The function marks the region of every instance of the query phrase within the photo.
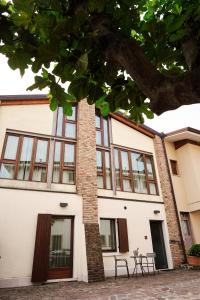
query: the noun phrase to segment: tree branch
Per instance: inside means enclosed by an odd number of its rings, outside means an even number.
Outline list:
[[[150,106],[153,112],[159,115],[167,110],[175,109],[183,105],[198,103],[200,103],[200,66],[191,71],[186,72],[185,74],[173,77],[169,77],[162,74],[158,71],[154,65],[152,65],[145,55],[142,49],[133,38],[128,38],[112,27],[107,18],[103,18],[99,16],[93,22],[103,52],[106,58],[123,67],[136,83],[145,96],[150,99]]]

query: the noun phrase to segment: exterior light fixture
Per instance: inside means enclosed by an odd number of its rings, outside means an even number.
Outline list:
[[[60,204],[61,205],[59,206],[63,208],[68,206],[68,203],[61,202]]]
[[[159,214],[160,212],[160,210],[154,210],[154,212],[153,210],[154,214]]]

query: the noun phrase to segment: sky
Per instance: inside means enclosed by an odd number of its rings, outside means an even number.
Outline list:
[[[150,127],[160,132],[166,133],[172,131],[186,127],[192,127],[200,130],[200,104],[194,104],[196,105],[183,106],[175,110],[166,112],[159,116],[154,115],[154,119],[150,120],[145,119],[145,124]],[[0,54],[0,95],[8,95],[31,94],[43,94],[48,93],[48,88],[41,91],[37,90],[30,91],[26,91],[26,88],[34,83],[34,74],[29,70],[26,71],[24,76],[22,78],[18,70],[13,71],[7,64],[7,60],[4,56]]]

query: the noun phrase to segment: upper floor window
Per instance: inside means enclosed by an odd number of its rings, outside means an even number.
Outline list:
[[[97,149],[96,153],[97,165],[97,184],[98,188],[111,189],[111,168],[110,157],[110,153],[111,152],[100,149]]]
[[[110,152],[109,133],[109,129],[108,118],[105,118],[101,116],[96,111],[96,142],[97,148],[96,152],[97,168],[97,184],[98,188],[109,189],[113,188],[112,187],[111,180],[111,163]]]
[[[158,193],[157,189],[155,173],[153,161],[153,157],[149,155],[141,153],[133,152],[128,150],[115,148],[114,151],[116,182],[116,189],[118,190],[130,192],[149,194],[155,195]]]
[[[61,107],[58,108],[57,116],[57,120],[56,135],[59,136],[65,137],[71,139],[76,139],[76,128],[77,112],[77,108],[78,107],[74,106],[72,108],[73,111],[72,116],[65,116],[63,113],[63,108]]]
[[[56,141],[55,144],[54,158],[53,173],[52,181],[55,183],[75,184],[75,146],[74,144],[58,141]]]
[[[49,158],[49,154],[50,142],[52,147],[54,147],[54,157],[50,158],[53,162],[52,171],[48,172],[52,178],[48,178],[54,183],[75,184],[75,142],[69,142],[62,140],[50,141],[50,137],[46,138],[40,137],[35,137],[27,135],[7,133],[0,162],[0,178],[7,179],[12,179],[28,181],[47,182],[47,174]]]
[[[177,161],[175,160],[170,160],[170,163],[173,176],[174,175],[179,175],[178,170]]]
[[[97,113],[96,114],[96,142],[97,146],[100,146],[109,147],[109,131],[108,118],[105,118],[101,116]]]
[[[18,135],[11,134],[7,134],[2,155],[0,167],[0,178],[12,179],[25,180],[37,181],[42,182],[46,182],[47,178],[47,170],[49,147],[49,140],[44,138],[33,137]]]

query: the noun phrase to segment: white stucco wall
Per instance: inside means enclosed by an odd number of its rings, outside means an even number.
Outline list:
[[[189,206],[187,202],[185,185],[184,182],[184,171],[185,173],[184,167],[181,162],[181,159],[180,159],[178,150],[176,150],[173,143],[169,142],[165,142],[166,149],[170,168],[170,172],[173,184],[175,195],[177,206],[179,211],[185,211],[185,212],[189,211]],[[178,171],[178,175],[173,175],[172,172],[170,162],[170,160],[175,160],[177,161]]]
[[[73,278],[80,280],[87,280],[87,266],[86,261],[85,238],[84,227],[82,223],[82,200],[80,196],[72,194],[18,190],[4,189],[0,188],[0,205],[1,203],[0,215],[0,287],[24,285],[30,284],[34,251],[37,217],[39,213],[46,214],[75,216],[74,222],[74,263]],[[68,206],[65,208],[60,208],[60,202],[67,202]]]
[[[118,252],[112,253],[103,253],[103,257],[105,272],[106,276],[114,276],[114,260],[113,255],[121,255],[128,260],[129,267],[131,272],[133,271],[134,261],[130,256],[133,255],[133,250],[139,249],[139,253],[144,255],[148,252],[153,252],[149,220],[158,220],[163,221],[163,232],[165,243],[166,252],[168,263],[168,267],[171,268],[173,267],[170,249],[169,244],[169,239],[164,208],[163,204],[128,201],[105,199],[102,198],[98,200],[99,208],[99,218],[126,218],[127,220],[128,233],[129,245],[129,252],[122,254]],[[158,210],[161,212],[159,214],[155,215],[153,210]],[[125,268],[120,271],[121,274],[126,274]],[[147,239],[144,237],[147,236]]]
[[[189,144],[188,144],[176,150],[179,161],[181,176],[183,179],[183,185],[185,188],[186,202],[189,207],[189,212],[195,211],[200,209],[200,174],[199,170],[200,160],[200,147],[195,145]]]
[[[26,131],[36,133],[52,135],[53,117],[53,113],[50,109],[48,104],[44,104],[40,105],[20,105],[4,106],[0,106],[0,153],[4,138],[6,129],[10,129]]]

